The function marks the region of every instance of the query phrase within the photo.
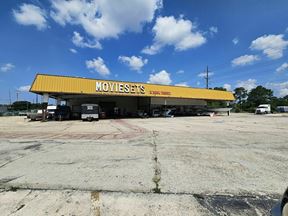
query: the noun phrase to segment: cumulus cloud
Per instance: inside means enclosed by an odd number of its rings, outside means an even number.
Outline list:
[[[77,50],[76,50],[72,48],[70,48],[69,51],[75,54],[77,53]]]
[[[27,86],[19,86],[21,87],[17,88],[17,91],[24,92],[29,92],[29,91],[31,87],[30,85],[25,85]]]
[[[266,86],[267,88],[271,88],[276,94],[277,95],[281,97],[283,97],[287,95],[288,95],[288,81],[284,82],[278,83],[267,83]]]
[[[254,88],[256,88],[257,84],[256,85],[257,81],[256,79],[249,79],[247,80],[241,81],[237,81],[236,87],[242,87],[249,91]]]
[[[250,49],[262,51],[265,55],[271,59],[277,59],[282,57],[283,55],[283,51],[287,48],[288,44],[288,41],[287,41],[283,39],[284,35],[282,34],[278,34],[280,35],[265,35],[258,38],[251,43]]]
[[[162,8],[162,0],[135,0],[137,1],[125,0],[118,1],[112,0],[94,0],[90,1],[86,0],[75,0],[71,1],[61,0],[51,0],[52,4],[52,10],[50,14],[53,19],[58,23],[63,26],[68,24],[81,26],[88,34],[92,36],[98,41],[105,38],[116,38],[125,32],[141,32],[143,25],[152,21],[156,10]]]
[[[288,62],[287,64],[286,62],[281,65],[281,66],[276,69],[276,72],[280,74],[286,72],[284,71],[288,71]]]
[[[172,81],[170,77],[170,74],[164,70],[163,70],[159,72],[154,74],[150,74],[149,77],[148,83],[159,84],[161,84],[168,85],[172,83]]]
[[[101,44],[97,41],[85,41],[83,37],[77,32],[73,32],[73,34],[72,41],[75,46],[83,48],[89,48],[102,49],[102,48]]]
[[[237,37],[232,40],[232,41],[234,45],[237,45],[239,43],[239,39]]]
[[[223,89],[224,87],[227,91],[231,91],[231,85],[226,83],[226,84],[223,85]]]
[[[172,15],[168,17],[158,17],[154,26],[152,30],[154,34],[153,45],[145,47],[142,51],[142,53],[153,55],[159,53],[164,46],[174,46],[175,51],[181,51],[189,49],[198,47],[202,45],[206,42],[206,39],[201,32],[197,30],[197,28],[190,20],[186,20],[181,17],[179,19],[175,19]]]
[[[256,55],[245,55],[238,57],[232,60],[231,64],[233,65],[231,66],[242,66],[252,64],[256,61],[260,60],[260,58]]]
[[[203,73],[199,73],[198,76],[198,77],[203,78],[207,76],[207,73],[205,72],[201,72]],[[209,77],[214,75],[214,73],[212,72],[208,72],[208,75]]]
[[[39,7],[32,4],[27,4],[25,3],[21,5],[18,10],[13,10],[13,15],[17,23],[23,25],[34,25],[39,30],[43,30],[47,28],[48,27],[47,20],[46,21],[47,16],[45,10],[44,10]]]
[[[119,55],[118,60],[126,65],[132,70],[137,71],[139,72],[142,68],[142,67],[148,63],[148,59],[144,59],[140,56],[136,57],[138,56],[130,56],[132,57],[124,56],[120,56]]]
[[[177,86],[188,87],[189,86],[187,82],[181,82],[174,85]]]
[[[14,67],[15,69],[15,65],[14,65],[11,63],[8,63],[4,64],[0,67],[0,71],[5,72],[7,72],[13,69]]]
[[[110,70],[108,68],[105,64],[104,60],[100,57],[96,58],[98,59],[87,60],[86,63],[86,67],[89,69],[91,69],[95,71],[101,75],[104,76],[106,76],[110,74]]]
[[[214,26],[211,26],[209,29],[210,35],[213,36],[218,33],[218,28]]]

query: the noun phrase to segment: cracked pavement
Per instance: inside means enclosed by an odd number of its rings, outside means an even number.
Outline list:
[[[256,116],[248,114],[232,114],[232,116],[164,118],[107,120],[96,122],[66,121],[62,122],[29,122],[20,117],[0,117],[0,215],[266,215],[281,196],[287,186],[288,151],[287,116],[276,115]]]

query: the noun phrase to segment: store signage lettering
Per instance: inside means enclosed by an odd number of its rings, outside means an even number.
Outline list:
[[[140,94],[145,94],[145,86],[140,84],[124,83],[105,82],[96,82],[96,92],[102,92],[119,93],[123,93]]]

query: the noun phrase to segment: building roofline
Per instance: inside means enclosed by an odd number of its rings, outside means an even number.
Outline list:
[[[37,78],[38,75],[50,76],[54,77],[58,77],[71,78],[77,79],[94,80],[104,81],[117,82],[132,83],[136,83],[148,85],[166,86],[170,87],[187,88],[195,89],[206,90],[210,90],[222,92],[221,90],[209,89],[203,88],[199,88],[187,86],[182,86],[170,85],[160,84],[156,84],[141,82],[137,82],[127,81],[119,80],[101,79],[91,78],[81,77],[73,76],[61,75],[57,75],[41,73],[37,73],[34,79],[29,91],[32,92],[31,89],[34,83]],[[232,94],[232,91],[225,91],[227,92],[231,92]]]

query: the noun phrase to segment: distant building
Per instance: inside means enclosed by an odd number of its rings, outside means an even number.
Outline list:
[[[8,105],[0,105],[0,113],[3,113],[8,111]]]

